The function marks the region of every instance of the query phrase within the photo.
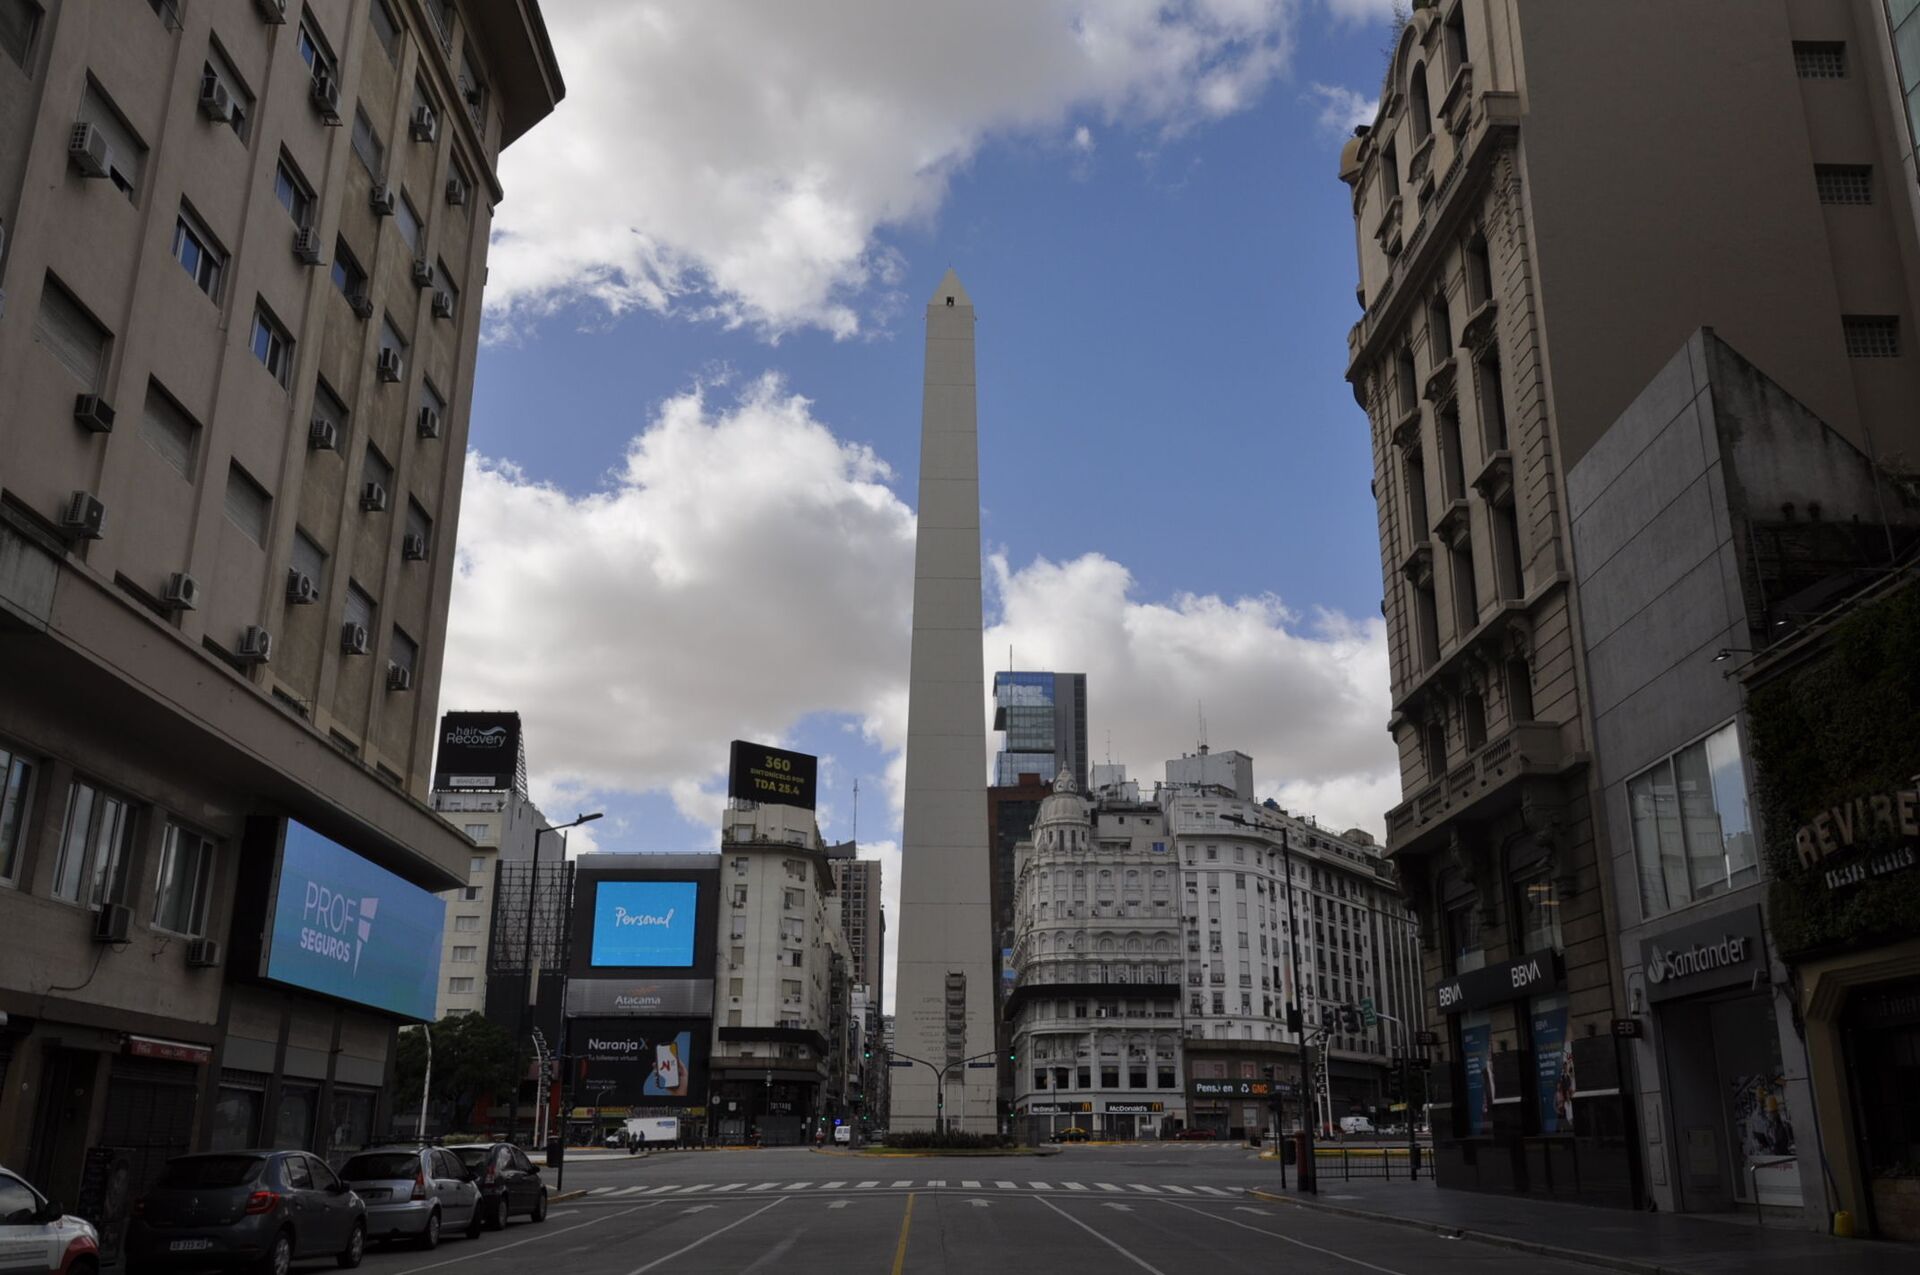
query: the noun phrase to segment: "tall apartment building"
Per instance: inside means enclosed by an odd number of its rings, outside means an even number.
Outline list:
[[[402,944],[401,915],[437,920],[431,893],[467,881],[471,846],[426,805],[446,605],[498,152],[553,109],[563,86],[536,4],[336,0],[283,4],[6,0],[0,13],[0,536],[0,746],[15,793],[0,846],[0,923],[12,938],[1,974],[0,1157],[71,1200],[89,1145],[131,1147],[142,1178],[169,1153],[267,1142],[333,1152],[381,1128],[395,1023],[433,1013],[430,988],[335,983],[299,963],[298,883],[383,905],[368,944]],[[416,972],[439,953],[394,952]]]
[[[765,1146],[800,1143],[834,1112],[845,1083],[846,1018],[850,1012],[850,980],[834,977],[836,960],[846,962],[845,941],[840,935],[833,873],[810,809],[730,798],[721,847],[720,954],[715,992],[711,1111],[717,1138],[730,1143],[757,1137]]]
[[[1035,671],[1003,671],[994,673],[993,688],[995,712],[992,728],[1002,733],[1001,747],[995,759],[994,784],[1002,786],[1017,785],[1022,774],[1037,774],[1049,783],[1064,769],[1072,775],[1080,791],[1087,791],[1088,776],[1086,674]]]
[[[1195,757],[1169,761],[1160,799],[1166,837],[1179,875],[1185,1002],[1183,1016],[1188,1120],[1226,1135],[1269,1127],[1268,1086],[1273,1080],[1300,1084],[1301,1039],[1289,1028],[1287,1006],[1298,1005],[1314,1042],[1314,1074],[1306,1080],[1316,1127],[1388,1106],[1387,1076],[1424,1028],[1416,920],[1401,897],[1392,867],[1364,831],[1332,833],[1311,820],[1253,799],[1250,758],[1228,752],[1221,770],[1198,771]],[[1324,1008],[1361,1005],[1371,1001],[1380,1019],[1356,1033],[1319,1033]],[[1241,787],[1189,780],[1194,773],[1243,775]],[[1284,1113],[1289,1126],[1303,1117],[1297,1109]]]
[[[1356,221],[1362,317],[1350,334],[1349,378],[1370,422],[1403,802],[1388,813],[1388,847],[1426,935],[1425,982],[1447,1029],[1432,1072],[1437,1171],[1441,1184],[1689,1208],[1672,1174],[1691,1177],[1696,1208],[1744,1193],[1731,1113],[1680,1127],[1644,1051],[1612,1037],[1613,1021],[1645,1013],[1641,954],[1615,939],[1650,914],[1634,879],[1632,775],[1667,724],[1650,721],[1678,686],[1624,667],[1622,592],[1601,582],[1607,556],[1652,530],[1615,568],[1690,569],[1710,556],[1736,575],[1754,562],[1680,524],[1699,502],[1608,489],[1642,447],[1606,439],[1622,427],[1684,447],[1655,465],[1698,479],[1700,508],[1728,508],[1712,423],[1665,429],[1725,386],[1764,395],[1741,367],[1755,369],[1801,412],[1871,471],[1915,471],[1920,369],[1910,353],[1920,261],[1911,177],[1913,138],[1884,9],[1874,0],[1776,0],[1672,6],[1644,0],[1584,7],[1455,0],[1418,9],[1395,43],[1377,117],[1341,154]],[[1743,789],[1734,729],[1732,782],[1702,894],[1733,890]],[[1668,602],[1722,615],[1720,643],[1741,648],[1738,594],[1763,587],[1751,571],[1724,597],[1703,578]],[[1654,632],[1676,673],[1688,669],[1694,628]]]
[[[847,842],[828,847],[827,852],[833,874],[838,902],[838,924],[848,941],[855,985],[867,987],[872,1004],[883,1003],[884,987],[885,918],[883,908],[881,860],[858,858],[855,843]]]
[[[1176,1127],[1185,1116],[1180,1065],[1180,929],[1176,903],[1177,869],[1166,843],[1163,812],[1153,803],[1107,800],[1096,808],[1064,768],[1041,806],[1030,839],[1020,842],[1015,906],[1014,985],[1004,1013],[1012,1025],[1012,1099],[1016,1130],[1030,1140],[1043,1141],[1056,1130],[1073,1126],[1120,1138],[1153,1136]]]

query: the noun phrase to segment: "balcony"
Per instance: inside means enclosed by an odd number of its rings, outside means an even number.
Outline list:
[[[1421,415],[1419,405],[1415,403],[1406,407],[1391,427],[1391,434],[1394,444],[1403,450],[1411,450],[1419,446]]]
[[[1456,397],[1456,384],[1457,376],[1455,356],[1449,355],[1434,367],[1423,386],[1423,398],[1441,407]]]
[[[1422,587],[1430,585],[1433,579],[1433,548],[1431,540],[1421,540],[1413,545],[1399,566],[1401,574],[1412,584]]]
[[[1511,453],[1503,448],[1490,453],[1482,470],[1472,479],[1472,486],[1488,504],[1497,506],[1513,503],[1513,470]]]
[[[1443,543],[1451,547],[1457,546],[1468,531],[1469,519],[1468,503],[1463,496],[1455,496],[1448,501],[1433,529],[1434,535]]]
[[[1559,774],[1584,760],[1579,754],[1569,754],[1562,745],[1560,725],[1544,722],[1521,722],[1485,744],[1444,776],[1387,813],[1387,850],[1390,855],[1431,853],[1443,847],[1446,839],[1431,835],[1447,822],[1461,818],[1480,818],[1519,802],[1521,780],[1529,776]]]
[[[1455,72],[1439,105],[1439,114],[1450,132],[1457,135],[1463,131],[1467,123],[1472,95],[1472,65],[1463,61]]]

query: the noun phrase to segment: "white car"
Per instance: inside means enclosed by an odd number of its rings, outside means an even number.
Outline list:
[[[65,1213],[16,1174],[0,1166],[0,1271],[56,1272],[60,1275],[98,1275],[98,1233],[88,1221]]]

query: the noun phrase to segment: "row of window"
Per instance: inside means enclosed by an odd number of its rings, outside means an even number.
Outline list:
[[[162,812],[148,810],[96,782],[76,777],[67,785],[49,887],[53,898],[95,909],[133,903],[132,884],[140,878],[138,834],[144,819],[157,817],[162,823],[159,855],[153,866],[153,906],[146,919],[154,929],[197,938],[205,935],[216,853],[214,841]],[[0,884],[19,889],[28,870],[27,830],[40,768],[33,758],[0,744]]]

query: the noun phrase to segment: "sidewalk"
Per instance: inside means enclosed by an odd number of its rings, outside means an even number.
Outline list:
[[[1435,1187],[1431,1182],[1324,1181],[1318,1198],[1270,1188],[1255,1191],[1260,1198],[1396,1225],[1402,1225],[1559,1258],[1650,1275],[1698,1275],[1723,1272],[1757,1275],[1801,1275],[1814,1268],[1824,1275],[1906,1275],[1920,1268],[1920,1248],[1883,1241],[1837,1238],[1797,1228],[1783,1218],[1768,1227],[1723,1218],[1639,1212]]]

